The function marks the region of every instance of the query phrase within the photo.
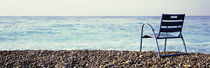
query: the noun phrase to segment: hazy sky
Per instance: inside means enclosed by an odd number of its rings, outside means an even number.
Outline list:
[[[210,0],[0,0],[0,16],[159,16],[163,13],[186,13],[184,14],[189,15],[198,16],[196,15],[203,16],[210,16]]]

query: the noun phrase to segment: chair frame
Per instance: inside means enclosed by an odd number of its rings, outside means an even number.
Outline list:
[[[159,33],[160,34],[156,34],[154,28],[148,23],[142,25],[141,32],[140,47],[140,53],[142,50],[142,45],[143,41],[142,43],[144,37],[143,36],[143,30],[145,25],[148,25],[149,27],[152,31],[156,44],[157,44],[158,56],[159,60],[161,57],[173,56],[182,55],[187,55],[187,50],[186,46],[182,33],[182,29],[184,21],[184,16],[183,18],[182,27],[181,25],[181,30],[179,30],[180,34],[176,37],[159,37],[161,33],[161,27],[163,22],[162,21],[163,21],[163,17],[164,15],[173,16],[179,16],[180,15],[185,16],[185,14],[163,14],[161,21]],[[185,49],[185,53],[170,54],[165,55],[161,55],[160,52],[158,41],[158,39],[165,39],[164,53],[166,50],[167,39],[174,39],[175,38],[181,38]],[[168,26],[167,27],[168,29]],[[178,29],[178,26],[177,27]],[[167,34],[167,31],[166,32]]]

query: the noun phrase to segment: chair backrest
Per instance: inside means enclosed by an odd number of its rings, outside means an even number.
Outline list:
[[[159,34],[163,32],[167,33],[174,32],[180,32],[181,35],[181,33],[184,21],[185,14],[163,14],[162,16],[161,23],[160,27]]]

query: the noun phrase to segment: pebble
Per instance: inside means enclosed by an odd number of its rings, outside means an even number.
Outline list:
[[[183,65],[186,67],[192,67],[192,65]]]
[[[143,55],[139,55],[140,58],[143,58]]]
[[[132,64],[134,63],[130,60],[126,61],[125,60],[125,64]]]

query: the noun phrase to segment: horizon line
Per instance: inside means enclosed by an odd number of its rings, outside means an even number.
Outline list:
[[[106,15],[102,16],[104,15],[97,15],[95,16],[88,16],[91,17],[104,17],[108,15]],[[184,15],[187,16],[210,16],[210,15]],[[138,15],[141,16],[162,16],[162,14],[160,15]],[[48,16],[46,15],[22,15],[25,16]],[[50,16],[62,16],[62,15],[47,15]],[[124,16],[122,14],[123,18],[124,17],[128,17],[128,15],[124,15]],[[119,17],[117,16],[109,15],[113,17]],[[16,15],[17,16],[22,16],[20,15]],[[64,15],[63,16],[67,16],[68,15]],[[79,15],[77,16],[81,16],[83,15]],[[7,16],[6,14],[5,16]],[[8,16],[10,16],[9,14]],[[84,16],[86,16],[85,14]],[[134,15],[133,17],[135,17]],[[1,16],[1,15],[0,14],[0,16]],[[70,15],[69,14],[69,16],[70,16]],[[132,15],[131,14],[131,16],[132,16]],[[15,15],[14,15],[14,16],[15,16]],[[121,16],[121,15],[120,15],[120,16]]]

